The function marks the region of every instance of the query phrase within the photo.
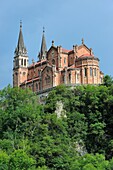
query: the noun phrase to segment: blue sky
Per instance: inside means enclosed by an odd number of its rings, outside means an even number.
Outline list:
[[[10,84],[12,85],[12,75],[14,51],[17,44],[19,31],[20,20],[22,20],[24,41],[26,47],[28,52],[29,58],[29,63],[33,59],[37,62],[37,56],[40,49],[42,34],[43,25],[45,28],[45,33],[47,45],[48,49],[49,49],[51,45],[51,41],[54,40],[56,46],[60,45],[64,48],[68,49],[72,49],[73,45],[81,45],[81,39],[84,38],[84,42],[88,47],[93,49],[94,54],[100,59],[100,67],[106,76],[106,74],[113,76],[113,0],[17,0],[0,0],[0,64],[1,62],[0,71],[0,90]]]

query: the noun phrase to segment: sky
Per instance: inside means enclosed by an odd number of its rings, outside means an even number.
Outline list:
[[[40,50],[43,28],[45,26],[45,34],[47,46],[48,50],[51,46],[52,39],[56,47],[60,45],[64,48],[69,50],[73,48],[73,45],[81,45],[81,39],[84,38],[84,42],[88,47],[93,49],[94,55],[100,59],[100,68],[103,73],[108,75],[113,76],[113,0],[0,0],[0,89],[2,89],[8,85],[8,83],[12,85],[13,65],[14,52],[17,45],[20,26],[20,20],[22,20],[22,28],[24,40],[25,45],[27,49],[29,58],[29,63],[31,63],[33,58],[36,62],[38,60],[37,56]]]

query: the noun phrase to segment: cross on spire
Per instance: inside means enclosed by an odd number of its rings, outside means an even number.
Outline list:
[[[22,28],[22,20],[20,20],[20,28]]]
[[[82,38],[82,44],[84,44],[84,38]]]
[[[43,25],[43,33],[45,33],[45,27]]]

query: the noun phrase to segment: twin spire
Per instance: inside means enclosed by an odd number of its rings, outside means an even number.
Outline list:
[[[20,21],[20,30],[18,40],[17,46],[15,50],[15,55],[19,55],[26,56],[27,55],[27,51],[25,45],[24,46],[24,41],[22,31],[22,21]],[[43,31],[42,38],[41,47],[38,57],[39,57],[39,61],[40,60],[46,59],[47,51],[47,49],[45,37],[45,29],[43,26]]]
[[[24,43],[22,31],[22,21],[20,21],[20,29],[18,41],[17,48],[16,46],[15,53],[16,55],[20,55],[24,56],[27,55],[27,51],[25,46]],[[45,37],[45,29],[43,26],[43,32],[42,37],[41,48],[38,56],[39,60],[41,60],[46,59],[47,55],[47,49]],[[82,37],[82,44],[84,44],[84,40]]]

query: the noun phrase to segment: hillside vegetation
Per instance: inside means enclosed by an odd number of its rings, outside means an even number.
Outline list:
[[[97,170],[113,170],[113,98],[113,79],[109,76],[105,76],[103,85],[98,86],[94,86],[90,85],[85,86],[67,87],[63,85],[57,87],[49,93],[44,105],[39,103],[38,98],[35,94],[28,90],[23,90],[19,88],[13,88],[9,86],[0,91],[0,170]]]

